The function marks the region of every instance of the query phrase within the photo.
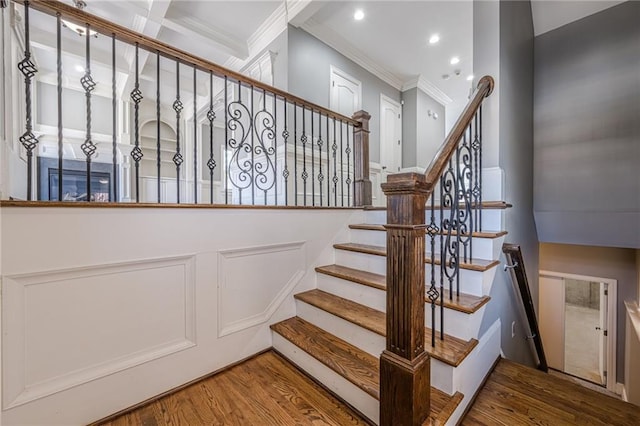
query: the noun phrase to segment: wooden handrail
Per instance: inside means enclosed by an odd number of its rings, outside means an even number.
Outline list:
[[[478,110],[484,99],[492,93],[494,86],[494,79],[490,76],[484,76],[480,80],[474,93],[460,116],[446,138],[425,172],[426,182],[429,187],[433,189],[442,175],[450,159],[456,151],[459,142],[468,126]]]
[[[56,0],[29,0],[29,7],[52,16],[60,14],[61,18],[68,20],[80,25],[89,25],[91,29],[99,33],[110,36],[114,35],[119,41],[133,45],[137,44],[141,48],[154,53],[158,53],[162,56],[196,68],[202,71],[210,72],[219,77],[226,77],[246,85],[261,89],[299,105],[357,127],[361,125],[359,121],[335,112],[264,83],[247,77],[242,74],[228,69],[157,40],[144,35],[91,14],[72,6]],[[17,3],[24,4],[26,0],[12,0]]]

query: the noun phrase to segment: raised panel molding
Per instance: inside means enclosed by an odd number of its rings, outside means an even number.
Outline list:
[[[218,258],[218,337],[222,337],[266,322],[295,286],[300,282],[307,268],[305,242],[291,242],[287,243],[223,250],[219,251]]]
[[[195,320],[195,256],[187,255],[90,266],[63,270],[45,271],[3,277],[3,298],[2,302],[3,322],[3,409],[9,409],[186,349],[196,345]]]

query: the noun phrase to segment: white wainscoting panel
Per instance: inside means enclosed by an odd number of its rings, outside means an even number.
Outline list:
[[[9,276],[4,279],[3,311],[4,315],[3,331],[5,352],[3,362],[4,396],[3,409],[11,408],[185,349],[195,345],[194,256],[184,256],[130,262]]]
[[[305,242],[292,242],[235,249],[227,249],[219,251],[218,286],[218,336],[221,337],[266,322],[289,293],[301,279],[307,268]]]

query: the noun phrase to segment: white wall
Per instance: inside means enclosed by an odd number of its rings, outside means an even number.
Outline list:
[[[361,220],[358,210],[336,210],[164,208],[30,208],[4,207],[0,209],[3,330],[2,349],[2,424],[86,424],[272,346],[268,324],[295,315],[292,293],[315,286],[314,266],[333,262],[332,243],[345,237],[348,223]]]
[[[626,325],[625,348],[625,394],[627,401],[636,405],[640,406],[640,309],[639,305],[631,302],[626,302]]]

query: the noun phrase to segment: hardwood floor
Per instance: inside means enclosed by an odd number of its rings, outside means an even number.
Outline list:
[[[356,413],[328,393],[273,351],[269,351],[220,373],[117,418],[99,425],[104,426],[141,426],[258,425],[368,425]]]
[[[586,426],[595,425],[634,426],[640,425],[640,408],[583,387],[579,385],[503,359],[499,362],[482,389],[472,407],[461,423],[463,425],[575,425]]]

